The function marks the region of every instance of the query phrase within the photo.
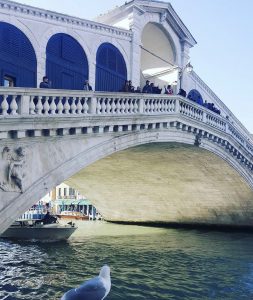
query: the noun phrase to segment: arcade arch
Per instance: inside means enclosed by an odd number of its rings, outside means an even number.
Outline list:
[[[19,29],[13,25],[5,22],[0,22],[0,84],[3,86],[32,87],[36,87],[37,79],[37,61],[35,52],[33,47],[30,41],[24,33]]]
[[[46,50],[46,74],[52,82],[52,88],[65,89],[72,89],[79,90],[83,89],[84,80],[88,78],[89,74],[89,70],[87,57],[83,49],[79,43],[75,39],[69,35],[64,33],[57,33],[50,38],[47,45]]]
[[[155,83],[155,85],[160,85],[160,87],[166,84],[171,84],[177,80],[178,74],[176,64],[176,48],[171,38],[170,37],[159,24],[150,22],[145,25],[143,29],[141,39],[142,46],[141,47],[141,76],[140,80],[142,87],[147,79]]]
[[[119,50],[115,46],[110,43],[104,43],[99,46],[97,51],[96,60],[96,91],[116,91],[114,92],[120,91],[124,83],[127,78],[127,70],[125,61],[123,56]]]

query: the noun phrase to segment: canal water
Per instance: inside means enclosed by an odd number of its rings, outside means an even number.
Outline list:
[[[100,269],[105,263],[111,267],[112,286],[111,291],[106,300],[126,300],[185,299],[189,300],[204,299],[253,299],[253,234],[240,232],[224,232],[205,230],[167,229],[117,225],[100,222],[83,222],[73,237],[67,242],[52,242],[48,243],[26,242],[13,242],[5,240],[0,240],[0,299],[16,300],[23,299],[32,300],[47,299],[52,300],[61,298],[64,292],[97,275]]]

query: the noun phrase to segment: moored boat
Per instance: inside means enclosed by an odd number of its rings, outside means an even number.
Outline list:
[[[77,211],[62,211],[61,213],[56,215],[59,219],[66,220],[89,220],[89,216]]]

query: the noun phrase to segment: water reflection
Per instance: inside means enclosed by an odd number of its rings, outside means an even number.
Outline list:
[[[17,243],[1,240],[0,245],[0,299],[46,299],[50,300],[59,299],[65,291],[97,275],[102,265],[109,264],[112,272],[112,288],[107,300],[132,300],[143,299],[147,300],[164,299],[253,299],[253,262],[252,257],[253,235],[248,233],[219,232],[198,230],[166,229],[135,227],[106,224],[100,224],[93,236],[87,234],[87,228],[82,228],[69,242],[61,243]]]

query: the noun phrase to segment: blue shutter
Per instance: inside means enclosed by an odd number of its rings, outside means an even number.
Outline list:
[[[120,91],[124,83],[127,78],[127,71],[125,62],[123,57],[119,50],[116,47],[109,43],[104,43],[99,47],[97,51],[96,62],[96,85],[95,89],[98,91]]]
[[[15,86],[22,87],[37,87],[37,62],[35,52],[30,41],[23,32],[14,26],[10,24],[4,22],[0,22],[0,75],[1,85],[3,85],[4,76],[12,76],[15,80]]]
[[[194,89],[192,90],[188,93],[187,98],[201,105],[203,105],[203,99],[201,95],[197,90]]]
[[[52,84],[52,88],[63,89],[74,89],[79,90],[83,89],[84,81],[86,79],[88,79],[88,63],[86,55],[83,49],[79,43],[75,39],[68,35],[60,33],[52,36],[48,42],[46,52],[46,74],[51,82]]]

